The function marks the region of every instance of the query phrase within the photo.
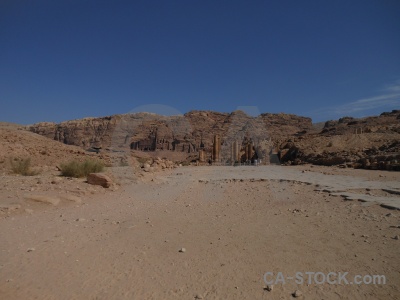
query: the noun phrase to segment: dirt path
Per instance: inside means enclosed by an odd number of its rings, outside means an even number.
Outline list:
[[[295,289],[303,293],[302,299],[398,299],[400,295],[398,250],[400,241],[393,238],[400,234],[400,211],[386,209],[368,202],[348,201],[321,191],[315,191],[318,180],[350,185],[363,190],[365,186],[347,175],[334,176],[292,168],[265,167],[251,168],[206,167],[202,168],[183,168],[157,174],[149,183],[140,182],[126,186],[113,193],[88,197],[82,203],[5,217],[0,220],[1,231],[0,268],[0,299],[290,299]],[[296,284],[292,279],[283,284],[275,284],[272,291],[266,291],[263,277],[266,272],[281,273],[285,276],[293,276],[297,272],[349,272],[349,280],[355,275],[384,274],[388,282],[384,285]],[[396,182],[382,181],[369,182],[377,189],[383,186],[397,188]]]

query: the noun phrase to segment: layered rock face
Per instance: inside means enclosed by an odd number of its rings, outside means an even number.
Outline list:
[[[358,119],[350,117],[344,117],[334,121],[327,121],[321,133],[325,135],[325,136],[355,133],[353,134],[370,133],[382,133],[395,132],[400,133],[400,110],[394,110],[390,112],[384,112],[379,116],[375,116]]]
[[[226,161],[231,155],[231,146],[234,141],[241,143],[245,138],[251,139],[254,145],[254,150],[266,154],[273,145],[272,140],[287,137],[300,131],[308,130],[313,126],[310,118],[284,114],[262,114],[257,117],[251,117],[240,111],[229,113],[222,113],[207,111],[192,111],[184,115],[167,117],[149,113],[139,113],[96,118],[88,118],[63,122],[59,124],[51,123],[38,123],[30,126],[29,130],[39,134],[66,144],[79,146],[86,149],[99,148],[117,151],[128,149],[143,151],[162,151],[183,152],[189,155],[197,155],[200,149],[204,149],[205,153],[212,153],[213,139],[215,135],[219,135],[221,144],[221,155],[220,159]]]
[[[400,137],[400,110],[394,110],[377,116],[359,119],[344,117],[338,120],[326,122],[323,128],[319,127],[317,131],[309,118],[287,114],[275,114],[265,113],[253,118],[241,111],[235,111],[231,113],[221,113],[209,111],[192,111],[182,115],[167,117],[149,113],[138,113],[69,121],[58,124],[52,123],[40,123],[32,125],[29,130],[66,144],[79,146],[85,149],[95,149],[108,150],[113,153],[123,152],[128,156],[131,151],[152,152],[175,161],[189,161],[198,160],[203,163],[212,160],[223,163],[263,158],[265,164],[271,160],[271,155],[277,153],[275,161],[287,164],[296,164],[309,163],[323,165],[339,165],[375,169],[398,170],[400,161],[399,145]],[[213,142],[218,135],[218,157],[217,161]],[[174,159],[179,154],[180,159]],[[168,152],[175,155],[168,156]]]
[[[357,119],[349,117],[344,117],[336,121],[328,121],[320,133],[311,135],[303,135],[283,141],[280,145],[280,156],[281,162],[288,164],[296,164],[309,163],[328,166],[339,165],[342,167],[348,167],[400,171],[400,110],[394,110],[391,112],[386,112],[378,116]]]
[[[84,119],[68,121],[60,123],[43,122],[35,124],[29,127],[29,130],[36,133],[66,144],[78,146],[85,148],[96,147],[100,147],[106,141],[110,141],[112,133],[118,121],[118,116],[111,116],[113,117],[89,118],[84,118]]]

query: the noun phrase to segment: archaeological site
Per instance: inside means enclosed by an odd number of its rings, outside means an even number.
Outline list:
[[[400,109],[365,118],[346,117],[321,123],[313,123],[310,118],[281,113],[263,113],[254,117],[239,110],[231,113],[191,111],[183,115],[165,116],[144,112],[74,120],[59,123],[43,122],[26,126],[0,122],[0,218],[1,226],[0,299],[336,299],[399,299],[400,183]],[[337,282],[344,274],[346,281]],[[361,284],[355,278],[364,278]]]

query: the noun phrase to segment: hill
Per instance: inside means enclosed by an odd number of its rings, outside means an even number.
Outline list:
[[[38,123],[28,127],[30,131],[69,145],[79,146],[86,150],[100,149],[102,153],[124,152],[124,156],[147,154],[160,156],[177,161],[188,162],[199,160],[199,151],[204,151],[206,159],[222,163],[232,163],[236,160],[243,162],[261,159],[265,163],[273,162],[273,153],[278,153],[281,163],[290,164],[298,164],[309,163],[325,165],[340,165],[348,167],[397,170],[400,159],[399,147],[400,135],[400,110],[394,110],[377,116],[358,119],[350,117],[345,117],[322,124],[313,124],[310,118],[283,113],[277,114],[265,113],[253,118],[240,111],[229,113],[223,113],[208,111],[192,111],[180,116],[164,116],[148,113],[138,113],[68,121],[60,123]],[[219,136],[220,152],[216,160],[213,150],[214,136]],[[239,143],[239,159],[232,158],[234,141]],[[249,148],[245,145],[250,145],[250,155],[246,152]]]

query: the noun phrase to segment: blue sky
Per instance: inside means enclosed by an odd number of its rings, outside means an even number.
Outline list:
[[[338,118],[345,115],[360,117],[400,108],[400,0],[358,1],[193,1],[117,1],[53,0],[45,1],[1,0],[0,6],[0,121],[28,124],[41,121],[61,121],[91,116],[103,116],[134,111],[139,107],[170,107],[172,111],[209,110],[230,112],[240,107],[252,106],[251,111],[292,113],[312,117],[315,122]]]

